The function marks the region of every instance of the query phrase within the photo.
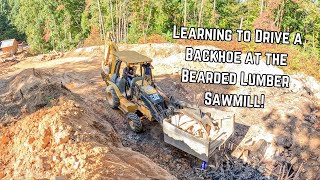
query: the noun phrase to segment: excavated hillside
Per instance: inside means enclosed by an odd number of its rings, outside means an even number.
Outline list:
[[[87,104],[82,97],[72,92],[59,81],[49,72],[41,70],[27,69],[18,74],[2,84],[0,117],[2,126],[1,130],[0,163],[0,178],[9,179],[30,179],[34,178],[38,179],[49,178],[57,176],[64,176],[71,179],[77,179],[81,178],[88,179],[120,178],[131,179],[149,178],[175,179],[173,176],[146,157],[130,149],[123,146],[117,134],[112,127],[99,113],[105,113],[104,108],[98,113]],[[110,115],[108,119],[115,118]]]
[[[106,103],[104,95],[105,85],[100,76],[100,62],[103,56],[103,47],[82,48],[65,54],[63,58],[52,60],[41,56],[27,58],[17,63],[1,64],[0,81],[0,179],[41,179],[45,178],[90,179],[193,179],[197,178],[222,179],[269,179],[286,178],[315,179],[319,178],[320,163],[320,84],[314,78],[299,74],[291,75],[291,87],[285,89],[195,84],[185,84],[180,82],[179,70],[183,67],[193,69],[223,71],[284,74],[280,69],[262,64],[257,66],[204,63],[192,63],[184,61],[184,46],[172,44],[145,44],[141,45],[121,45],[119,49],[134,50],[152,58],[157,85],[165,92],[181,100],[196,104],[201,104],[204,90],[219,93],[267,94],[265,109],[230,108],[216,107],[219,109],[235,113],[236,121],[235,131],[229,142],[210,159],[208,169],[200,174],[199,169],[201,161],[163,142],[162,126],[154,122],[143,122],[144,132],[137,134],[129,130],[125,119],[121,112],[110,108]],[[258,138],[253,136],[250,141],[264,140],[258,148],[253,146],[241,151],[240,156],[233,154],[238,150],[238,146],[252,130],[261,130]],[[196,48],[215,48],[200,46]]]

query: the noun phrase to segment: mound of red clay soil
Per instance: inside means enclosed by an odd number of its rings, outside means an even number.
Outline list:
[[[99,118],[86,104],[78,95],[74,94],[59,82],[55,82],[53,78],[50,78],[50,74],[41,71],[29,69],[4,82],[0,97],[2,106],[1,111],[0,122],[1,126],[0,131],[0,179],[42,179],[46,178],[83,179],[102,179],[106,178],[137,179],[174,179],[174,177],[143,155],[122,146],[118,136],[108,122]]]

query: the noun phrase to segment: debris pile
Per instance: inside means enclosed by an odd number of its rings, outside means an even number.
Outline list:
[[[199,177],[202,177],[206,179],[258,179],[260,180],[275,179],[274,176],[266,176],[261,172],[258,169],[254,168],[250,165],[240,160],[233,158],[229,158],[229,156],[227,160],[227,158],[221,158],[224,160],[214,165],[212,163],[205,171],[201,172],[198,170],[195,171]]]
[[[50,61],[56,59],[58,59],[64,57],[64,53],[55,51],[53,51],[47,54],[43,54],[38,56],[38,60],[43,61]]]

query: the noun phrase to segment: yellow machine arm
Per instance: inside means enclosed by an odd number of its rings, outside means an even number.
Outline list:
[[[114,54],[117,50],[118,52],[118,48],[113,37],[113,36],[111,32],[108,32],[107,35],[107,39],[105,43],[105,51],[104,58],[102,64],[102,68],[105,74],[105,75],[109,75],[114,73],[116,69],[116,57]],[[105,70],[107,66],[107,73]]]

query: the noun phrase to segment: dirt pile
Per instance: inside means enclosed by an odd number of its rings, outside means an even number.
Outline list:
[[[3,83],[0,97],[2,106],[1,110],[2,114],[0,134],[0,178],[9,179],[30,179],[34,178],[38,179],[49,178],[60,176],[70,179],[101,179],[107,177],[111,178],[140,179],[158,178],[163,179],[175,179],[169,174],[146,157],[140,154],[122,146],[119,138],[109,123],[103,120],[83,101],[81,97],[73,93],[62,84],[51,77],[51,75],[43,71],[30,69],[24,71]]]
[[[32,113],[46,106],[50,105],[50,101],[59,97],[64,96],[70,95],[67,91],[63,91],[63,85],[53,81],[55,80],[49,76],[51,75],[46,72],[33,69],[27,69],[7,80],[1,80],[2,87],[0,91],[0,100],[2,107],[0,111],[0,122],[4,123],[12,121],[20,116],[25,113]]]

